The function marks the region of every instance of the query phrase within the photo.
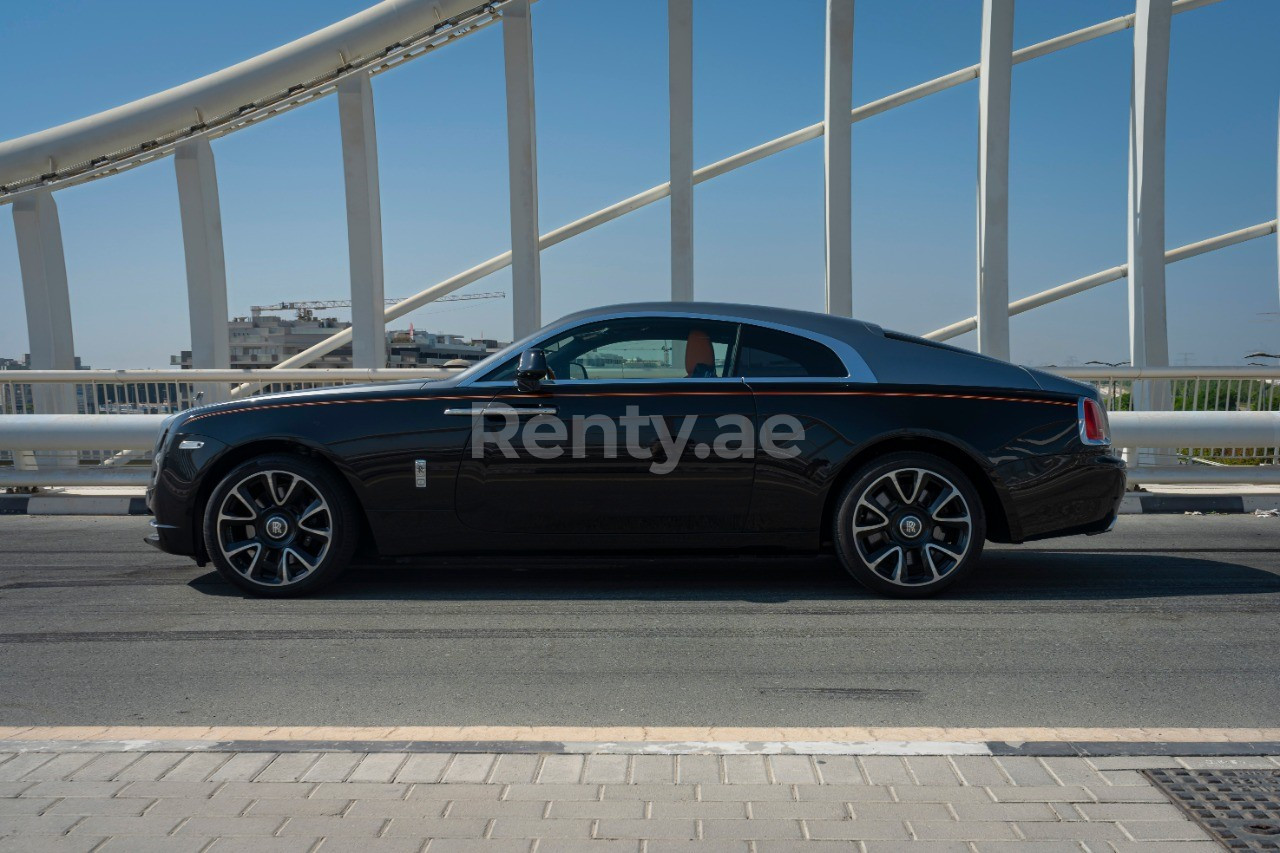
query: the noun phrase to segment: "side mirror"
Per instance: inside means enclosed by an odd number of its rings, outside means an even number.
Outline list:
[[[516,384],[518,389],[523,392],[533,392],[539,390],[542,380],[554,376],[548,365],[545,350],[534,348],[521,353],[516,373]]]

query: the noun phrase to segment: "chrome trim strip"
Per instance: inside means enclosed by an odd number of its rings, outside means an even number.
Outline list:
[[[647,385],[677,383],[718,383],[745,384],[743,377],[705,377],[697,378],[673,377],[665,378],[650,378],[568,379],[546,380],[542,381],[543,388],[556,389],[609,385],[624,383],[631,385]],[[514,382],[500,380],[474,381],[469,387],[486,388],[492,387],[503,388],[514,388]],[[848,378],[839,378],[831,381],[848,382]]]
[[[808,384],[838,384],[842,385],[857,384],[861,381],[848,377],[746,377],[744,381],[753,386],[776,384],[793,384],[797,383]],[[861,383],[865,384],[879,384],[877,383]]]
[[[495,405],[490,404],[483,409],[483,416],[510,416],[539,415],[553,415],[557,413],[557,408],[553,406],[531,406],[527,407]]]
[[[558,410],[555,406],[529,406],[525,407],[488,404],[483,407],[476,407],[464,409],[451,408],[443,410],[445,415],[450,415],[471,417],[486,416],[500,416],[547,415],[556,414]]]
[[[176,525],[160,523],[154,519],[152,519],[148,522],[153,529],[179,529]]]
[[[826,345],[836,353],[849,373],[846,377],[823,377],[830,379],[868,383],[874,383],[878,381],[862,356],[848,343],[810,330],[779,323],[756,320],[750,320],[735,316],[700,312],[681,312],[674,311],[661,313],[645,312],[613,312],[559,323],[545,328],[540,336],[522,345],[526,349],[536,347],[553,336],[571,329],[607,320],[645,318],[669,318],[700,319],[725,322],[771,329],[791,334]],[[459,381],[458,387],[468,387],[481,384],[479,379],[466,378]],[[511,352],[504,351],[494,354],[495,367],[510,356]],[[709,377],[713,380],[741,380],[741,377]],[[598,380],[564,380],[562,381],[589,382]],[[607,380],[612,381],[640,381],[636,380]],[[485,381],[484,386],[494,383]],[[503,385],[512,383],[498,382]]]

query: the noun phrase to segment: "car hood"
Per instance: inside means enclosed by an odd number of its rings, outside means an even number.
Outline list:
[[[385,396],[395,397],[408,391],[432,387],[452,387],[456,381],[452,378],[440,380],[414,379],[336,386],[262,394],[203,406],[186,410],[175,417],[171,425],[178,426],[184,421],[196,415],[251,410],[266,404],[331,402],[349,399]]]

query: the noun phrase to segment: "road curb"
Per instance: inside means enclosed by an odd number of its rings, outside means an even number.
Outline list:
[[[1241,742],[1237,741],[1049,741],[1027,742],[989,741],[774,741],[592,742],[513,740],[436,741],[402,740],[41,740],[0,740],[0,752],[12,753],[121,752],[304,753],[343,752],[350,753],[595,754],[644,755],[824,755],[1046,757],[1188,757],[1199,758],[1280,756],[1280,741]]]
[[[133,496],[30,495],[0,495],[0,515],[87,515],[110,516],[137,516],[150,514],[143,497]]]
[[[513,726],[491,725],[441,726],[268,726],[21,725],[0,727],[0,743],[42,741],[140,743],[148,742],[227,743],[391,743],[400,746],[411,743],[527,743],[543,745],[550,743],[602,744],[615,746],[737,744],[937,744],[946,745],[983,743],[1030,744],[1062,743],[1081,744],[1164,744],[1190,749],[1192,744],[1213,744],[1230,752],[1231,748],[1257,744],[1280,745],[1280,728],[1196,727],[906,727],[851,726],[831,727],[653,726]]]
[[[1280,508],[1280,494],[1225,495],[1221,494],[1191,495],[1163,495],[1127,493],[1122,500],[1120,514],[1181,514],[1190,512],[1230,514],[1253,514],[1257,509],[1267,510]]]

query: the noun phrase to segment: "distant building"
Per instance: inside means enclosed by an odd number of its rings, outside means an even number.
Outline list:
[[[230,368],[270,368],[324,340],[336,332],[350,327],[351,323],[328,317],[315,317],[311,311],[300,311],[296,318],[288,318],[256,311],[251,316],[234,318],[229,323]],[[417,332],[411,328],[407,330],[387,332],[388,368],[423,368],[444,366],[446,362],[460,360],[475,363],[505,345],[493,339],[467,340],[459,335]],[[352,346],[348,344],[310,362],[309,367],[348,368],[352,366]],[[187,350],[170,357],[170,364],[187,369],[192,368],[192,353]]]
[[[440,367],[451,361],[477,362],[505,345],[493,339],[465,340],[459,335],[418,332],[411,330],[389,332],[387,347],[389,368],[411,368]]]
[[[31,364],[31,355],[27,352],[21,360],[0,357],[0,370],[23,370],[32,369]],[[74,361],[74,369],[79,370],[86,370],[91,369],[89,365],[83,364],[79,356],[75,356]]]

